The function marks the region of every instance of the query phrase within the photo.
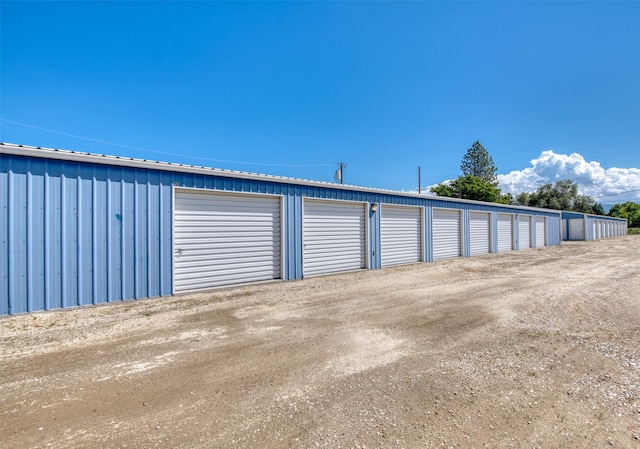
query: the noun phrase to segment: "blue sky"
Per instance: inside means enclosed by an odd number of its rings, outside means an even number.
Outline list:
[[[640,2],[141,2],[14,2],[0,1],[0,141],[29,145],[126,156],[320,180],[332,182],[337,161],[346,162],[345,183],[398,190],[416,190],[418,165],[422,167],[423,188],[460,175],[460,160],[474,141],[479,140],[493,156],[503,188],[515,192],[534,189],[542,183],[568,178],[578,181],[583,192],[609,204],[640,197]]]

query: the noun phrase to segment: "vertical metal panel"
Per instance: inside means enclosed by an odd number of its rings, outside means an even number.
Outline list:
[[[596,237],[597,239],[601,239],[602,237],[602,225],[601,221],[597,220],[596,221]]]
[[[147,225],[147,232],[148,236],[147,243],[147,258],[148,262],[147,266],[148,286],[148,290],[147,295],[151,297],[159,296],[161,291],[159,286],[160,280],[160,265],[159,261],[160,253],[160,229],[161,217],[159,216],[160,210],[160,178],[159,173],[152,171],[148,173],[148,181],[147,206],[149,218]]]
[[[10,313],[19,313],[27,311],[26,301],[19,301],[19,298],[27,298],[27,237],[26,233],[27,225],[27,180],[21,166],[23,161],[17,161],[9,172],[9,192],[8,204],[9,214],[8,231],[9,271],[8,275],[9,283],[8,296]]]
[[[468,257],[471,255],[470,250],[470,210],[464,206],[462,209],[461,215],[462,237],[462,250],[461,255],[464,257]]]
[[[426,207],[424,216],[425,220],[425,239],[426,262],[434,262],[433,255],[433,207]]]
[[[107,210],[106,219],[107,233],[106,237],[107,241],[107,247],[106,252],[108,257],[106,271],[108,287],[108,294],[107,299],[109,302],[116,301],[121,299],[121,272],[122,226],[121,203],[121,186],[119,178],[119,167],[109,167],[106,183],[106,196]]]
[[[285,236],[286,240],[285,255],[285,279],[289,280],[298,279],[302,279],[302,212],[302,197],[297,194],[285,196]]]
[[[546,217],[536,216],[535,219],[535,247],[542,247],[546,245],[547,239],[547,234]]]
[[[11,189],[9,181],[9,172],[10,158],[0,155],[0,314],[5,315],[11,313],[9,302],[9,286],[10,282],[9,275],[10,258],[8,233],[10,212],[9,209],[9,199],[11,195]]]
[[[421,248],[422,244],[421,238],[422,234],[421,209],[415,207],[382,205],[380,209],[381,219],[380,235],[381,247],[381,263],[383,267],[402,264],[421,262],[422,258]]]
[[[122,261],[121,298],[124,299],[135,298],[135,281],[136,275],[135,250],[135,177],[133,170],[128,169],[123,169],[121,183],[122,207],[121,218],[123,232],[122,245],[121,249]]]
[[[561,213],[550,215],[545,215],[545,226],[546,230],[545,239],[545,246],[551,246],[560,245],[562,241],[561,230]]]
[[[79,306],[78,279],[78,201],[77,165],[62,173],[61,180],[61,244],[62,289],[61,293],[62,307]]]
[[[103,166],[95,166],[94,169],[94,219],[94,252],[93,256],[94,270],[94,293],[93,304],[107,302],[110,296],[109,293],[108,270],[110,266],[110,261],[113,256],[109,251],[110,225],[110,216],[111,210],[109,204],[108,181],[108,168]]]
[[[382,267],[382,262],[381,258],[382,254],[381,243],[381,204],[377,203],[371,203],[376,205],[377,210],[373,211],[371,205],[369,208],[369,234],[368,249],[370,257],[368,267],[371,269],[378,269]]]
[[[461,211],[454,209],[434,209],[432,222],[433,232],[433,261],[449,258],[461,257],[462,253],[462,236]]]
[[[483,212],[470,212],[469,217],[469,228],[470,256],[485,254],[489,254],[491,251],[491,214]]]
[[[246,195],[219,194],[203,191],[192,191],[176,190],[175,195],[175,226],[174,231],[175,259],[175,291],[180,292],[223,285],[275,279],[281,277],[281,201],[279,197],[264,196],[258,194]]]
[[[92,304],[93,300],[93,289],[94,269],[93,258],[94,234],[93,230],[94,224],[94,195],[93,170],[91,166],[87,165],[80,165],[77,180],[79,184],[78,192],[79,196],[78,202],[79,206],[78,211],[78,239],[79,243],[78,252],[78,264],[79,276],[78,280],[79,302],[82,305]]]
[[[518,218],[518,250],[526,249],[531,247],[531,215],[520,214]]]
[[[304,277],[322,274],[335,273],[366,268],[366,233],[365,204],[352,202],[314,201],[305,199],[303,203],[303,255]]]
[[[62,232],[61,225],[61,212],[62,202],[61,183],[62,167],[63,163],[58,161],[49,161],[48,166],[45,188],[45,242],[46,246],[45,255],[47,266],[45,274],[47,299],[46,304],[47,309],[61,308],[63,305],[61,294],[62,274],[62,260],[61,256],[62,252],[61,239]]]
[[[498,252],[502,252],[511,251],[514,249],[514,215],[510,214],[498,214]]]

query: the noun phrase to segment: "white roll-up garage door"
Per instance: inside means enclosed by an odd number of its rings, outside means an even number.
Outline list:
[[[535,232],[536,238],[535,247],[542,247],[546,245],[546,222],[545,217],[536,216],[535,220],[536,224]]]
[[[422,259],[422,228],[421,209],[417,207],[399,206],[381,205],[381,263],[383,267],[387,266],[420,262]]]
[[[470,255],[472,256],[491,253],[491,226],[490,224],[491,214],[482,212],[470,212],[469,218]]]
[[[433,230],[433,261],[449,258],[461,257],[461,215],[459,210],[443,209],[433,209],[432,232]]]
[[[522,215],[522,213],[519,217],[519,230],[518,234],[519,238],[519,250],[530,248],[531,246],[531,215]]]
[[[323,201],[305,200],[303,218],[303,264],[304,276],[309,276],[354,270],[366,268],[366,224],[365,215],[366,211],[364,203]]]
[[[498,214],[498,252],[502,252],[509,251],[513,250],[513,214]]]
[[[569,219],[569,240],[585,240],[584,229],[584,219]]]
[[[174,291],[179,292],[231,284],[269,280],[281,278],[281,199],[277,197],[215,193],[200,191],[175,191],[174,231]]]

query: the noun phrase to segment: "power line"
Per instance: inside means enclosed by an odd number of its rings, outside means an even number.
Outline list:
[[[597,197],[594,197],[598,199],[603,198],[612,197],[624,195],[630,193],[640,192],[640,189],[632,189],[634,190],[630,190],[616,193],[612,194],[595,196]]]
[[[187,157],[193,159],[215,162],[261,166],[284,167],[324,167],[331,166],[334,164],[280,164],[268,163],[248,162],[209,158],[154,150],[123,144],[106,141],[77,135],[40,127],[7,119],[0,118],[1,121],[42,131],[53,133],[65,136],[103,144],[152,153],[180,157]]]

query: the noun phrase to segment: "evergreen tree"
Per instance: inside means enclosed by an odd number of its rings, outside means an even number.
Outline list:
[[[467,151],[462,160],[460,168],[464,176],[475,176],[495,185],[497,184],[497,168],[492,158],[488,152],[478,140]]]
[[[431,192],[439,196],[449,197],[507,204],[509,204],[514,200],[510,194],[503,195],[497,184],[497,169],[492,158],[484,147],[477,140],[467,151],[462,160],[461,167],[463,175],[454,180],[447,183],[440,184],[431,188]]]

